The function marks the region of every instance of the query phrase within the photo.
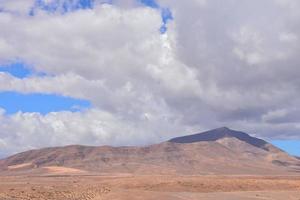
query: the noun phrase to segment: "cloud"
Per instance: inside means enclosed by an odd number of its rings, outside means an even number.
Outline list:
[[[0,13],[0,23],[3,30],[0,40],[2,44],[0,48],[1,56],[1,60],[8,60],[14,58],[18,58],[33,65],[35,70],[55,75],[71,71],[82,75],[89,78],[98,78],[100,75],[116,71],[121,62],[130,62],[133,64],[132,68],[152,61],[156,57],[159,52],[149,51],[160,46],[160,35],[159,31],[161,19],[159,11],[148,8],[139,8],[127,10],[120,9],[116,7],[107,5],[101,5],[92,10],[82,10],[64,15],[54,15],[42,13],[33,17],[24,17],[22,18],[5,13]],[[112,70],[104,70],[108,67]],[[110,54],[114,51],[114,55]]]
[[[295,108],[291,109],[282,109],[269,111],[269,112],[262,116],[262,120],[269,123],[274,124],[288,124],[299,123],[300,119],[299,109]]]
[[[143,144],[156,142],[163,138],[185,134],[226,125],[238,129],[266,138],[298,138],[300,126],[296,108],[300,106],[299,85],[299,39],[300,29],[298,12],[300,5],[296,0],[237,1],[201,0],[180,1],[158,0],[158,4],[163,8],[169,8],[174,19],[167,21],[167,33],[161,34],[159,30],[162,23],[161,10],[144,6],[134,1],[119,1],[112,5],[99,3],[94,5],[92,9],[81,9],[62,14],[58,12],[50,13],[40,8],[33,16],[20,15],[13,12],[0,12],[0,25],[3,31],[0,32],[0,64],[22,60],[34,71],[33,75],[22,79],[5,73],[0,73],[0,90],[27,93],[37,93],[55,94],[89,100],[94,105],[89,111],[75,113],[61,112],[41,116],[36,113],[19,113],[9,116],[2,113],[0,123],[5,125],[0,130],[1,145],[11,147],[7,152],[17,151],[18,144],[23,143],[26,149],[35,147],[48,146],[47,142],[37,142],[46,138],[51,138],[49,145],[60,145],[82,142],[86,144]],[[74,128],[73,121],[80,125]],[[35,76],[41,72],[46,76]]]
[[[74,144],[99,145],[130,145],[137,144],[141,145],[150,144],[154,141],[159,142],[169,139],[171,137],[170,133],[175,132],[180,132],[186,130],[181,126],[176,126],[176,121],[173,121],[174,125],[167,121],[167,111],[155,116],[150,113],[141,114],[138,119],[133,120],[123,119],[110,113],[95,109],[78,112],[55,112],[44,115],[37,113],[23,113],[19,112],[13,115],[7,116],[2,112],[0,116],[1,123],[0,128],[1,132],[0,149],[3,154],[14,153],[34,148],[39,148],[47,146],[69,145]]]
[[[200,5],[192,1],[175,3],[171,1],[162,0],[161,2],[165,4],[171,8],[174,14],[174,28],[169,28],[169,34],[173,31],[176,36],[176,58],[181,61],[185,65],[195,69],[197,78],[202,84],[206,84],[215,90],[215,91],[223,100],[217,100],[216,104],[221,115],[226,115],[227,112],[222,111],[222,106],[226,110],[245,110],[250,107],[253,110],[258,109],[262,110],[252,117],[259,119],[260,113],[273,107],[277,107],[286,106],[291,99],[289,98],[292,94],[294,102],[298,98],[293,95],[297,88],[296,83],[298,79],[291,74],[299,73],[298,65],[299,61],[296,54],[297,50],[297,37],[299,34],[299,27],[296,21],[297,17],[290,13],[286,6],[273,1],[251,1],[242,3],[238,1],[223,2],[215,0],[204,3]],[[293,40],[293,42],[286,42],[289,40]],[[213,91],[208,89],[208,93]],[[294,2],[296,6],[296,1],[289,1]],[[272,26],[268,25],[272,22]]]
[[[3,12],[7,12],[15,14],[20,14],[25,15],[29,13],[29,11],[33,5],[34,4],[34,0],[25,0],[27,1],[21,0],[12,0],[8,1],[4,0],[0,0],[0,10]]]

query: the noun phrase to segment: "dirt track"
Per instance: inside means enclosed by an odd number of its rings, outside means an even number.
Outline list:
[[[12,176],[0,177],[0,199],[3,200],[62,200],[115,200],[154,200],[158,199],[163,200],[186,200],[201,199],[208,200],[212,199],[233,200],[263,199],[282,200],[300,200],[300,177],[278,177],[230,176],[175,176],[123,176],[119,175],[117,176],[56,176],[38,177]]]

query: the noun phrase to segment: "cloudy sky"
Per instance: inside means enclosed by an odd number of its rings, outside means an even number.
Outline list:
[[[300,0],[188,0],[184,1],[162,0],[0,0],[0,157],[28,149],[73,144],[98,145],[144,145],[162,141],[176,136],[199,132],[209,129],[225,126],[250,133],[273,142],[294,154],[300,154],[300,12]]]

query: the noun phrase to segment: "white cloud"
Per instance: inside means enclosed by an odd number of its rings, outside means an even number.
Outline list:
[[[270,121],[275,120],[278,118],[280,118],[284,117],[288,114],[287,110],[283,109],[279,109],[281,110],[270,111],[262,116],[262,120],[266,122]]]
[[[18,113],[8,116],[0,115],[0,132],[1,136],[0,145],[0,151],[4,153],[11,153],[33,148],[39,148],[47,146],[67,145],[74,144],[99,145],[127,145],[140,144],[138,145],[148,144],[154,141],[159,142],[170,138],[172,132],[188,131],[183,126],[179,126],[175,124],[171,124],[165,116],[169,114],[166,111],[154,116],[145,113],[145,117],[141,116],[140,118],[133,121],[128,120],[97,109],[93,109],[82,112],[66,112],[50,113],[44,116],[37,113]],[[152,128],[160,126],[155,129]]]
[[[5,12],[8,12],[16,14],[20,14],[24,15],[28,14],[30,10],[33,6],[34,4],[34,0],[8,0],[10,1],[4,0],[0,0],[0,9]]]
[[[160,12],[153,9],[147,8],[137,8],[126,10],[107,5],[101,5],[92,10],[82,10],[70,13],[65,15],[41,13],[33,17],[22,17],[16,16],[6,13],[0,13],[0,24],[3,30],[0,35],[3,44],[0,50],[2,60],[16,58],[22,59],[33,65],[36,70],[52,74],[59,74],[71,71],[90,78],[99,78],[99,76],[111,76],[113,72],[118,71],[118,66],[125,62],[131,65],[129,70],[136,71],[137,67],[153,61],[160,54],[160,37],[159,28],[161,23]],[[8,55],[7,49],[11,50]],[[154,49],[159,51],[150,51]]]
[[[233,51],[239,58],[240,59],[246,61],[249,65],[259,64],[265,60],[266,56],[265,54],[264,56],[264,51],[262,46],[263,40],[263,39],[259,32],[255,30],[253,30],[249,27],[241,27],[238,33],[233,34],[233,39],[236,43],[237,46],[233,49]]]
[[[298,36],[296,34],[292,33],[281,33],[279,36],[279,40],[283,42],[296,42],[298,40]]]

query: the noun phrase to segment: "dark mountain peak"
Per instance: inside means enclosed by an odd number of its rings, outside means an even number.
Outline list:
[[[267,150],[266,146],[267,142],[261,139],[256,138],[251,136],[246,133],[238,131],[233,130],[226,127],[222,127],[220,128],[214,129],[212,130],[197,134],[180,137],[174,138],[168,141],[168,142],[179,143],[193,143],[207,141],[216,141],[220,139],[227,138],[235,138],[245,142],[259,148],[263,148],[263,149]]]
[[[227,127],[221,127],[214,130],[218,130],[223,131],[221,130],[226,131],[231,130]]]
[[[234,130],[229,129],[231,128],[225,127],[219,127],[221,128],[217,128],[206,132],[210,132],[213,131],[219,134],[220,136],[221,137],[225,135],[231,135]]]

